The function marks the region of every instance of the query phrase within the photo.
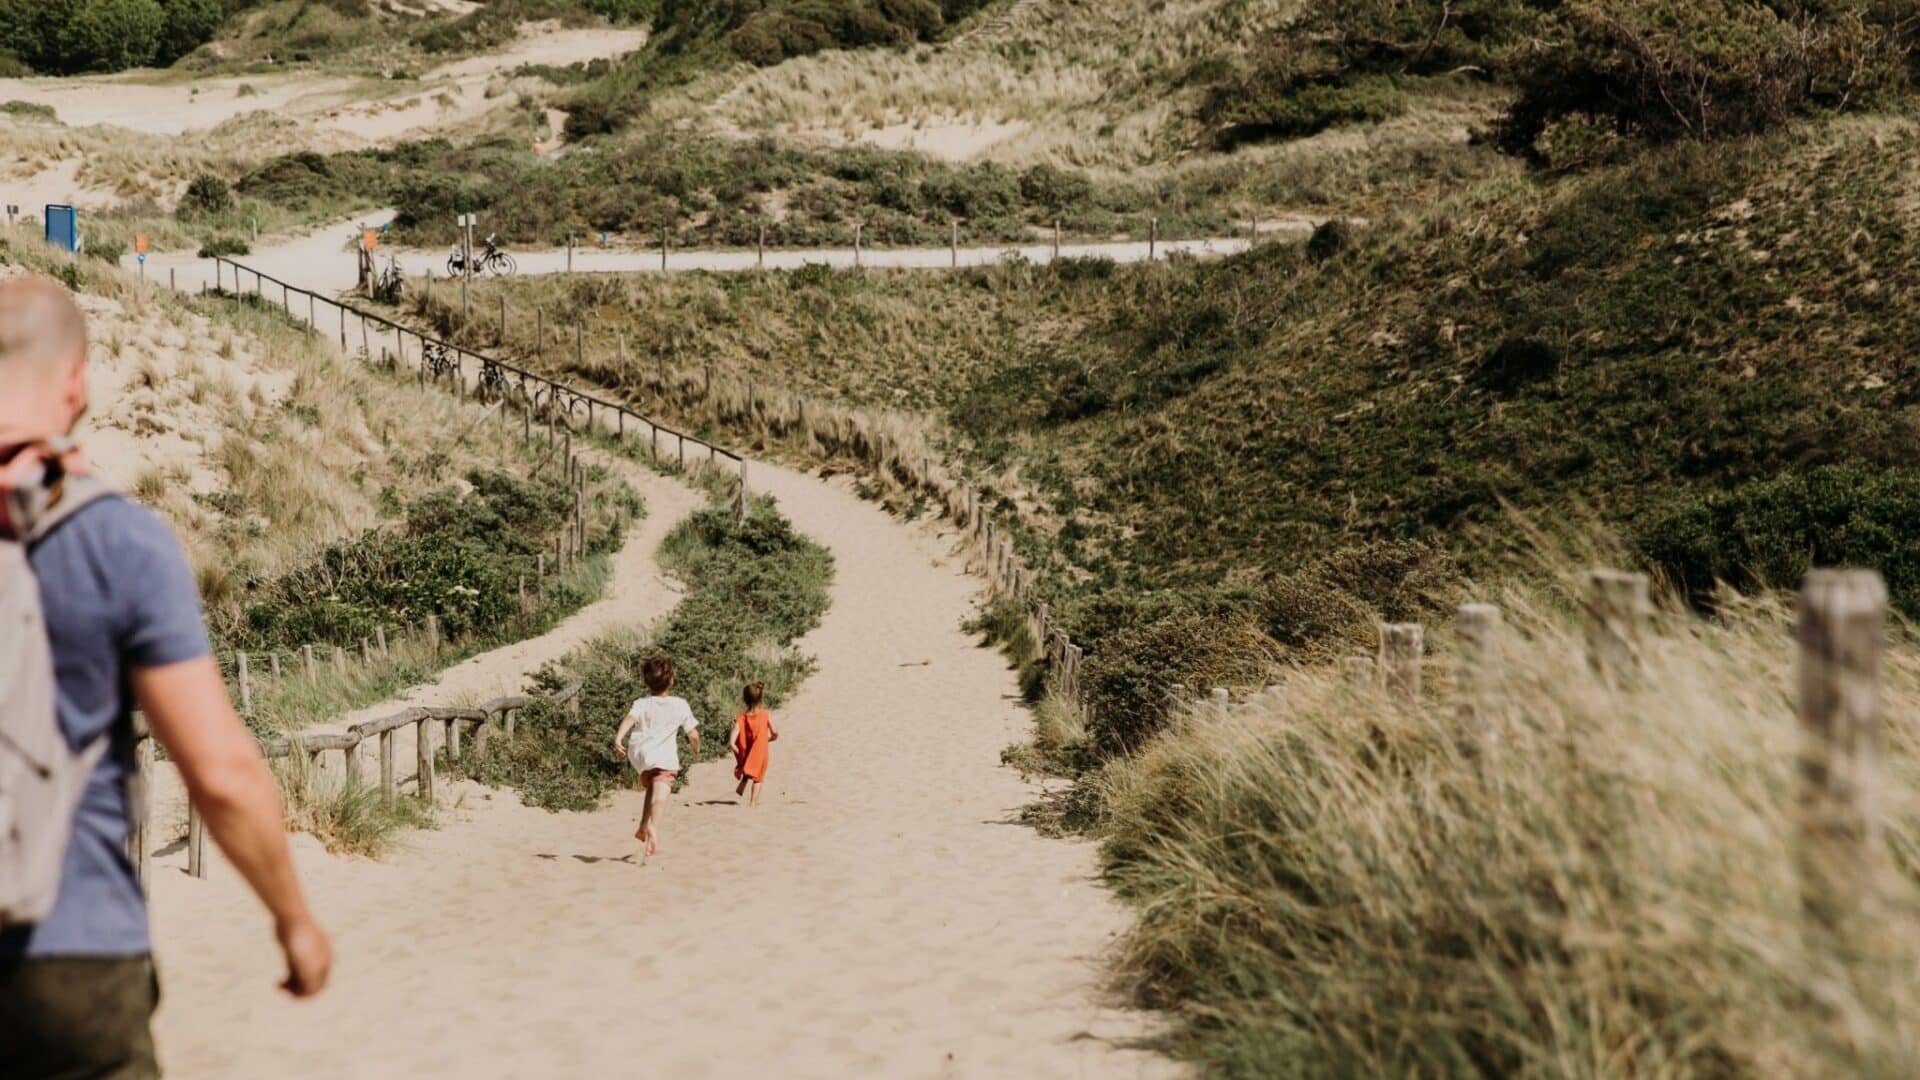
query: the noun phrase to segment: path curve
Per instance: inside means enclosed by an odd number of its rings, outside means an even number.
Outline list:
[[[1116,1008],[1101,995],[1103,953],[1128,917],[1098,881],[1091,844],[1045,839],[1016,820],[1036,790],[997,762],[1000,749],[1030,733],[1012,672],[960,626],[978,594],[956,531],[945,522],[901,523],[839,482],[754,462],[754,490],[773,494],[799,530],[830,546],[838,564],[831,609],[802,646],[820,667],[776,718],[782,731],[762,806],[738,806],[725,766],[701,767],[668,809],[663,855],[643,865],[629,862],[639,797],[617,791],[600,812],[555,814],[523,806],[512,792],[447,783],[443,828],[408,834],[405,848],[381,861],[328,856],[310,837],[295,837],[295,854],[318,914],[335,934],[339,960],[334,986],[316,1002],[294,1003],[269,990],[278,977],[269,924],[232,869],[216,856],[205,880],[186,877],[183,850],[154,860],[155,951],[167,984],[156,1027],[164,1062],[179,1076],[220,1077],[659,1075],[719,1078],[772,1069],[787,1077],[1116,1077],[1178,1075],[1172,1061],[1132,1045],[1152,1030],[1149,1016]],[[649,486],[648,530],[671,519],[660,493]]]

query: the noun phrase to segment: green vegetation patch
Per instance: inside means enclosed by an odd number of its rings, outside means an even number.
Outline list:
[[[475,470],[466,477],[467,490],[441,489],[407,504],[402,528],[371,530],[354,539],[330,546],[313,564],[258,585],[239,624],[223,635],[240,648],[295,648],[309,642],[349,642],[374,633],[375,627],[415,624],[434,614],[447,638],[476,636],[491,640],[515,640],[592,598],[566,578],[543,581],[537,569],[543,551],[552,561],[553,540],[563,532],[573,497],[569,488],[553,478],[526,480],[498,470]],[[637,498],[626,488],[608,489],[604,473],[590,486],[589,558],[617,549],[626,520],[640,511]],[[519,591],[522,580],[537,603],[523,610]]]
[[[577,711],[541,704],[523,713],[516,740],[491,739],[485,757],[470,757],[456,766],[482,782],[517,787],[528,804],[554,809],[586,810],[595,807],[604,793],[627,782],[632,767],[611,752],[612,733],[634,699],[646,693],[639,672],[643,659],[658,652],[673,659],[678,682],[674,693],[687,699],[700,723],[704,760],[724,754],[742,687],[750,681],[765,681],[769,706],[776,709],[812,668],[812,661],[793,648],[793,642],[817,625],[828,605],[833,559],[826,549],[796,532],[768,498],[755,499],[744,523],[732,499],[723,494],[675,528],[663,548],[662,563],[685,582],[688,589],[673,612],[654,627],[620,631],[598,639],[535,676],[532,693],[550,694],[576,680],[585,680]]]

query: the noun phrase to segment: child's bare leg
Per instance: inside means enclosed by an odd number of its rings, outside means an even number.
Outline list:
[[[648,832],[654,813],[654,795],[652,783],[644,784],[645,791],[642,817],[634,835],[636,840],[646,842],[648,838]]]
[[[749,802],[750,806],[757,806],[760,797],[762,784],[758,779],[751,782],[751,794]]]
[[[749,778],[743,776],[736,788],[736,797],[746,794],[747,789],[750,782]]]
[[[646,853],[650,855],[657,854],[659,849],[658,837],[660,821],[670,794],[671,780],[663,777],[656,779],[650,784],[643,828],[647,846]]]

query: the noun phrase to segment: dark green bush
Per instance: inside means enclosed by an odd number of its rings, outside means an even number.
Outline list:
[[[795,532],[769,499],[756,500],[746,521],[741,522],[730,500],[722,499],[678,525],[667,541],[662,560],[690,586],[671,615],[648,637],[626,632],[602,638],[535,677],[535,692],[549,693],[580,678],[585,684],[576,716],[547,706],[529,712],[521,722],[522,737],[512,743],[497,739],[486,756],[460,765],[483,782],[516,786],[529,804],[555,809],[591,810],[604,792],[626,781],[631,768],[609,752],[613,730],[634,699],[644,693],[638,665],[656,652],[674,660],[677,694],[687,699],[700,723],[703,759],[723,755],[742,686],[753,680],[765,681],[768,705],[776,710],[811,669],[811,662],[791,649],[791,643],[817,625],[827,606],[833,560],[825,549]]]
[[[1706,602],[1717,584],[1792,587],[1812,567],[1864,567],[1878,570],[1886,580],[1892,605],[1910,617],[1920,617],[1920,516],[1920,471],[1852,466],[1828,466],[1746,481],[1725,492],[1689,499],[1657,515],[1636,537],[1642,555],[1697,601]]]
[[[426,495],[408,505],[404,531],[374,530],[328,548],[317,562],[264,584],[245,614],[244,643],[286,647],[313,641],[348,641],[371,633],[375,625],[415,622],[434,613],[448,637],[485,633],[510,624],[519,614],[519,580],[537,580],[537,555],[546,549],[565,521],[572,501],[566,486],[554,480],[526,481],[502,472],[476,471],[467,477],[473,490],[463,495],[447,489]],[[604,534],[595,540],[602,549],[614,539]]]
[[[225,180],[217,176],[203,173],[194,177],[183,194],[176,208],[176,216],[184,220],[228,212],[234,205],[231,189]]]
[[[0,0],[0,47],[43,73],[67,73],[96,70],[110,71],[155,63],[169,64],[212,37],[228,14],[220,0]]]
[[[1248,613],[1183,612],[1165,617],[1107,638],[1088,656],[1085,677],[1094,714],[1088,730],[1098,751],[1108,756],[1134,750],[1163,729],[1174,712],[1176,685],[1201,694],[1214,686],[1244,686],[1261,682],[1281,657],[1272,642]]]
[[[244,238],[233,236],[217,236],[204,241],[197,253],[199,258],[209,258],[220,256],[246,255],[250,253],[250,245]]]

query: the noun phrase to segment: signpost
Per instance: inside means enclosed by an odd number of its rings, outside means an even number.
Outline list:
[[[9,229],[13,226],[15,218],[18,213],[19,209],[16,204],[7,204],[6,209]]]
[[[136,234],[135,248],[140,269],[140,275],[143,279],[149,244],[147,234]]]
[[[44,209],[45,239],[51,245],[71,253],[78,253],[80,244],[77,222],[77,211],[73,206],[61,204],[47,204]]]

